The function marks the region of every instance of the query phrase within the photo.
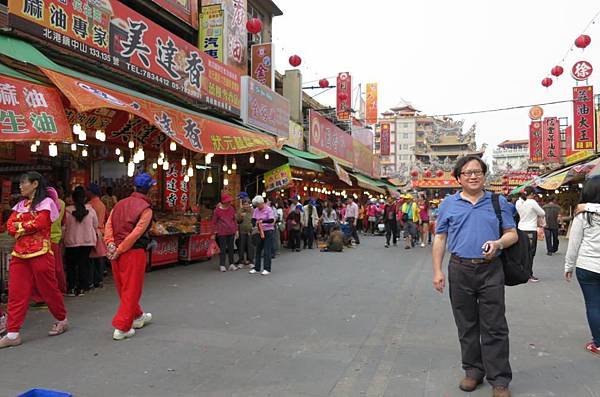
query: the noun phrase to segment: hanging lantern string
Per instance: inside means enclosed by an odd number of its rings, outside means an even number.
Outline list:
[[[566,103],[571,103],[575,100],[571,99],[556,101],[542,103],[537,103],[533,104],[512,106],[510,107],[496,108],[481,110],[465,112],[457,113],[435,114],[429,117],[447,117],[456,116],[477,114],[488,113],[513,110],[525,108],[529,108],[533,106],[542,106],[559,104]]]
[[[600,17],[600,10],[598,10],[595,14],[593,18],[589,21],[583,30],[581,34],[585,34],[587,32],[591,25],[595,24],[596,20]],[[565,53],[564,54],[559,64],[560,64],[564,63],[567,58],[568,54],[574,49],[574,44],[572,40],[571,43],[569,47]]]

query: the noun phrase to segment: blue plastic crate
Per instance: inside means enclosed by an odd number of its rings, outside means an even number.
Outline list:
[[[73,395],[69,393],[60,391],[57,391],[42,389],[35,388],[28,391],[16,397],[73,397]]]

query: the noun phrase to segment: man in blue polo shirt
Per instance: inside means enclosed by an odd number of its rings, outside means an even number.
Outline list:
[[[445,286],[445,277],[442,267],[446,244],[451,255],[448,273],[450,300],[458,332],[462,356],[462,365],[466,375],[459,385],[460,389],[467,392],[475,390],[485,377],[493,387],[493,397],[510,397],[508,386],[512,378],[509,356],[508,327],[505,316],[504,273],[499,255],[501,250],[514,244],[518,238],[508,203],[504,197],[500,197],[503,222],[503,235],[499,236],[498,220],[492,205],[492,193],[484,191],[486,164],[477,156],[468,156],[458,159],[452,174],[462,187],[462,191],[447,197],[440,206],[433,249],[433,287],[442,294]]]

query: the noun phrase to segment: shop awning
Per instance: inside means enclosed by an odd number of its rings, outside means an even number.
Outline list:
[[[329,157],[326,156],[318,155],[316,154],[300,150],[288,146],[284,146],[284,150],[298,157],[309,160],[321,160]]]
[[[372,180],[372,179],[357,173],[352,173],[354,174],[351,174],[357,181],[358,186],[368,190],[374,191],[381,194],[386,194],[386,193],[385,189],[377,185],[376,181]]]
[[[289,163],[292,167],[315,171],[320,173],[324,172],[324,168],[320,165],[310,161],[297,156],[286,150],[285,146],[284,148],[280,149],[271,149],[272,151],[281,155],[287,158]]]
[[[564,169],[559,172],[543,178],[542,182],[537,185],[540,188],[547,190],[554,190],[561,186],[565,181],[569,172],[570,167],[569,169]]]
[[[83,74],[61,66],[50,60],[29,43],[5,36],[0,36],[0,53],[11,58],[38,66],[70,101],[77,111],[84,112],[100,108],[109,108],[128,112],[144,119],[161,131],[171,139],[190,150],[203,153],[230,154],[252,152],[276,147],[275,137],[253,131],[202,113],[189,110],[149,96],[139,92],[122,87],[104,80]]]
[[[533,179],[531,180],[526,182],[521,185],[516,187],[511,191],[510,191],[509,195],[513,195],[518,194],[520,193],[522,189],[533,184],[534,180]]]

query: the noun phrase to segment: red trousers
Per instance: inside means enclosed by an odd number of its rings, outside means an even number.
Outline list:
[[[55,266],[55,260],[53,254],[44,254],[44,255],[28,259],[23,259],[15,257],[11,258],[9,269],[9,280],[8,319],[7,328],[8,332],[19,332],[24,322],[28,310],[32,292],[34,287],[39,291],[41,298],[48,306],[51,313],[59,322],[66,318],[66,311],[62,294],[58,288],[57,284]]]
[[[58,244],[52,243],[51,248],[54,255],[55,263],[55,269],[57,282],[59,290],[64,294],[67,292],[66,279],[64,270],[63,257],[63,253],[62,246]],[[35,302],[44,302],[40,294],[35,286],[34,286],[31,299]]]
[[[118,295],[120,299],[120,304],[112,322],[113,328],[126,332],[132,328],[132,324],[134,320],[142,315],[143,311],[139,303],[142,294],[147,258],[145,249],[133,249],[124,253],[115,260],[112,261],[112,273]]]

